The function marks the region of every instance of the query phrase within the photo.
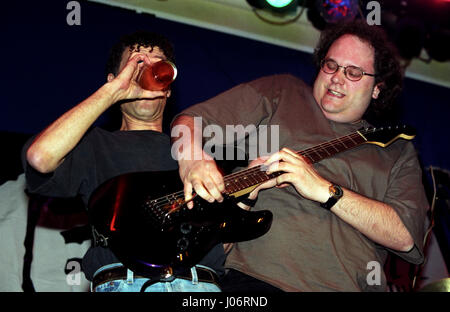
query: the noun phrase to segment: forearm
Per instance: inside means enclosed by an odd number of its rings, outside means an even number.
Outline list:
[[[173,152],[173,156],[180,162],[192,160],[198,160],[203,159],[204,155],[202,145],[202,130],[201,125],[195,122],[194,117],[187,115],[182,115],[177,117],[174,121],[172,125],[171,134],[173,146],[172,150]]]
[[[222,193],[226,190],[222,175],[218,169],[214,160],[210,155],[203,151],[202,142],[202,128],[201,123],[196,123],[194,117],[186,115],[180,115],[173,121],[171,134],[173,143],[172,148],[172,156],[178,160],[180,176],[185,186],[185,199],[190,200],[193,188],[200,197],[210,201],[217,200],[222,202]],[[249,195],[249,199],[256,199],[258,192],[261,187],[252,190]],[[254,160],[251,165],[256,165],[263,162],[263,159]],[[242,208],[247,210],[251,208],[243,203],[237,203]],[[192,208],[192,203],[188,203],[188,207]]]
[[[359,231],[373,241],[379,244],[391,249],[405,252],[410,250],[414,245],[413,239],[396,212],[391,206],[381,202],[367,198],[344,188],[344,196],[330,209],[333,213]]]
[[[68,111],[51,124],[38,135],[27,151],[27,159],[30,165],[40,172],[45,173],[52,172],[57,168],[64,158],[76,145],[89,128],[104,111],[113,104],[115,100],[112,95],[112,87],[110,83],[107,83],[85,100]]]

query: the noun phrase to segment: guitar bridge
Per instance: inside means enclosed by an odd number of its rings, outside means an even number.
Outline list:
[[[177,198],[173,196],[167,196],[162,198],[151,200],[147,200],[144,204],[144,211],[146,212],[146,216],[150,217],[151,221],[162,231],[164,231],[168,228],[173,225],[171,218],[172,214],[179,212],[182,208],[185,202],[182,198]]]

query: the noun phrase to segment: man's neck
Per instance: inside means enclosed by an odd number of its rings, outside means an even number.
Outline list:
[[[152,131],[162,132],[162,119],[158,119],[154,121],[146,121],[130,119],[123,116],[122,120],[122,124],[120,130],[122,131],[126,131],[147,130],[154,130]]]

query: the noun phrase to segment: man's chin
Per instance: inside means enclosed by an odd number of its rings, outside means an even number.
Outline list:
[[[342,116],[341,111],[338,107],[329,105],[325,106],[321,106],[322,113],[323,113],[326,119],[337,122],[344,122],[343,120],[344,116]]]
[[[336,114],[342,111],[342,105],[341,105],[338,103],[333,102],[329,101],[323,101],[320,106],[325,115],[325,113],[332,114]]]

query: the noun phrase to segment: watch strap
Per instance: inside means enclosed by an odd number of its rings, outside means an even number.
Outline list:
[[[329,187],[330,198],[324,203],[321,203],[320,206],[325,209],[330,210],[337,202],[343,195],[343,193],[342,189],[339,185],[333,184]]]

